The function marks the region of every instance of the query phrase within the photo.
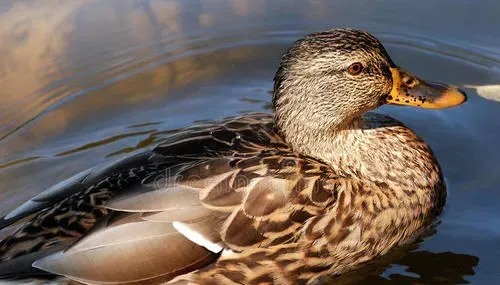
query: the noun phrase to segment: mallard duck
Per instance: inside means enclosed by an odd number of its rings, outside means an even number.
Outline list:
[[[326,276],[341,274],[388,252],[391,248],[413,242],[430,225],[445,203],[446,189],[441,170],[429,146],[405,125],[391,117],[368,112],[384,104],[407,105],[428,108],[445,108],[459,105],[467,99],[465,93],[455,87],[424,81],[396,66],[381,43],[369,33],[350,29],[335,29],[309,35],[295,42],[283,55],[274,80],[273,103],[275,114],[250,114],[214,123],[187,128],[171,136],[154,148],[83,172],[41,193],[1,219],[1,227],[20,224],[0,242],[0,275],[4,278],[19,277],[46,272],[67,277],[86,284],[152,284],[166,282],[196,284],[311,284]]]

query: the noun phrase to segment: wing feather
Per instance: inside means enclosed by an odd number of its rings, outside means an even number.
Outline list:
[[[207,216],[213,213],[213,210],[207,208],[201,205],[196,205],[192,206],[186,206],[183,208],[177,208],[163,211],[159,212],[152,212],[142,213],[141,216],[142,219],[152,222],[175,222],[173,221],[186,222],[196,220]]]
[[[178,272],[195,265],[199,266],[199,262],[216,259],[216,255],[203,247],[193,243],[182,234],[178,232],[171,223],[155,223],[142,220],[138,214],[125,214],[110,221],[106,221],[103,225],[82,239],[68,250],[55,253],[34,262],[34,267],[50,272],[89,283],[117,284],[143,281],[163,276],[167,280],[175,276]]]
[[[106,202],[103,207],[116,211],[133,212],[152,212],[179,209],[199,205],[199,192],[196,191],[190,188],[179,185],[169,185],[158,189],[141,184],[126,192],[120,193]]]

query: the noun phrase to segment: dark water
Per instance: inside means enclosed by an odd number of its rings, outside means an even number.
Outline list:
[[[449,198],[437,232],[409,253],[394,257],[375,270],[355,274],[362,284],[500,284],[500,166],[500,1],[355,1],[200,0],[150,1],[59,1],[41,0],[36,1],[1,1],[0,9],[0,215],[4,215],[27,199],[51,185],[91,166],[153,145],[177,129],[204,120],[214,120],[251,111],[270,111],[272,79],[280,55],[291,42],[307,33],[334,27],[355,27],[370,31],[382,40],[392,57],[398,64],[422,77],[466,87],[470,101],[458,108],[436,111],[384,106],[383,111],[405,122],[431,145],[438,157],[448,182]]]

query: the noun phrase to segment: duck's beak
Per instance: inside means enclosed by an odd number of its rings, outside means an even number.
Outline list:
[[[416,77],[416,76],[397,67],[398,68],[390,68],[392,74],[393,86],[391,91],[385,100],[387,104],[416,106],[426,108],[432,108],[436,109],[453,107],[461,104],[467,100],[465,92],[453,86],[433,82],[425,81]]]

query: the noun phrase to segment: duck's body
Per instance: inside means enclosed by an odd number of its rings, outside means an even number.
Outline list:
[[[312,107],[324,88],[292,89],[289,75],[298,73],[288,61],[300,56],[285,56],[276,79],[274,103],[277,115],[253,114],[181,131],[153,149],[105,166],[94,168],[39,195],[3,219],[5,226],[31,214],[36,215],[0,243],[0,276],[20,276],[34,272],[31,266],[89,284],[148,284],[167,281],[179,275],[196,271],[185,279],[197,284],[299,284],[311,282],[330,274],[339,274],[386,252],[398,244],[406,244],[415,239],[441,210],[446,196],[445,186],[439,166],[429,147],[403,124],[389,117],[372,113],[362,114],[380,101],[357,106],[357,116],[337,116],[314,124],[314,118],[331,109],[335,101],[323,101],[325,107]],[[352,30],[333,30],[329,34],[357,36],[366,41],[369,35]],[[379,84],[383,94],[390,94],[394,81]],[[309,108],[298,110],[290,107],[304,104],[316,112],[305,114]],[[311,97],[299,95],[307,89]],[[323,34],[317,34],[313,40],[317,41]],[[286,55],[293,54],[293,47]],[[335,109],[342,111],[342,104]]]

